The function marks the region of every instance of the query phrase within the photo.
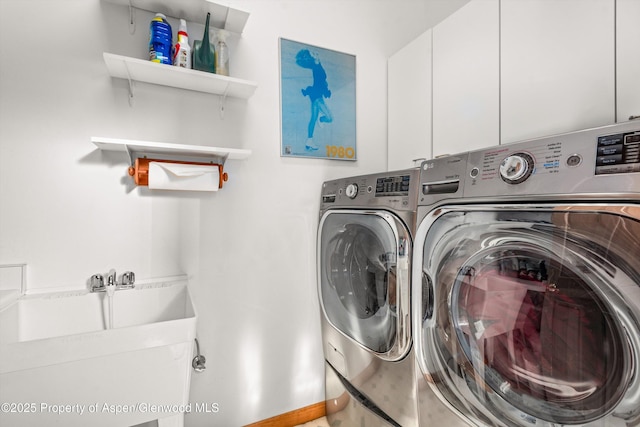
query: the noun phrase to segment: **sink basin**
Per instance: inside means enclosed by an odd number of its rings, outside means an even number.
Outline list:
[[[175,278],[137,285],[135,289],[117,291],[113,297],[113,328],[109,329],[109,304],[106,293],[91,293],[87,291],[61,292],[24,296],[0,311],[0,402],[9,402],[9,411],[0,411],[0,425],[23,426],[44,425],[125,427],[157,419],[160,425],[179,426],[187,407],[196,323],[196,317],[185,278]]]

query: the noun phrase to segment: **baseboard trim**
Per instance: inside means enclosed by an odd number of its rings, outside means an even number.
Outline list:
[[[324,401],[314,404],[285,413],[245,426],[246,427],[290,427],[305,423],[322,417],[326,415],[325,402]]]

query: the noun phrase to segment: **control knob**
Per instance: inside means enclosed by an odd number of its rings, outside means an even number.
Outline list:
[[[347,185],[346,189],[345,190],[345,194],[351,199],[355,199],[358,193],[358,185],[354,183]]]
[[[499,171],[502,179],[509,184],[518,184],[524,182],[533,172],[535,163],[533,159],[529,154],[523,153],[515,153],[505,158],[500,165]]]

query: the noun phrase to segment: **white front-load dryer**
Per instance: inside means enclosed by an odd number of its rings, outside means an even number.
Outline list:
[[[640,425],[640,123],[628,123],[506,145],[423,162],[415,249],[413,298],[420,426],[436,425],[438,414],[457,417],[447,425],[508,426],[568,426],[611,427]]]

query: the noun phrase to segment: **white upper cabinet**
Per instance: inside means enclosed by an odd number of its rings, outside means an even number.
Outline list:
[[[412,158],[448,154],[625,121],[640,114],[640,0],[473,0],[389,59],[389,167],[407,166]],[[432,152],[424,148],[431,143]]]
[[[431,159],[431,29],[420,36],[391,57],[388,62],[388,170],[395,170],[409,168],[415,165],[412,160],[422,158]]]
[[[499,56],[499,6],[499,0],[478,0],[471,2],[437,25],[433,30],[433,156],[456,153],[500,144],[499,127],[499,87],[500,83]]]
[[[501,2],[501,140],[505,143],[613,123],[615,119],[615,39],[614,12],[615,0],[510,0]]]
[[[640,0],[617,0],[616,7],[616,42],[617,50],[616,57],[617,65],[616,69],[617,75],[617,108],[616,119],[619,123],[626,121],[632,116],[640,116]]]

